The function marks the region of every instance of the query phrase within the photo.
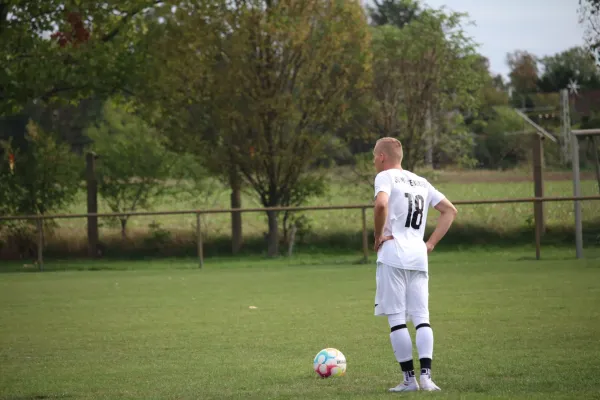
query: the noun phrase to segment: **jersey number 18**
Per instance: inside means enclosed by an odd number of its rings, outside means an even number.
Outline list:
[[[405,193],[405,196],[408,200],[408,213],[405,225],[406,228],[411,227],[414,229],[419,229],[422,223],[423,217],[424,202],[424,198],[420,195],[413,196],[413,195],[409,193]],[[414,212],[412,211],[414,207]]]

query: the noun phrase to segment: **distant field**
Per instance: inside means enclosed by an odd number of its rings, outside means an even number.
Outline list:
[[[127,262],[51,262],[46,267],[54,273],[0,273],[0,400],[47,399],[216,399],[362,399],[418,398],[426,394],[392,396],[385,391],[402,379],[391,349],[387,321],[372,315],[374,291],[374,264],[356,265],[357,254],[334,257],[317,254],[270,261],[258,258],[213,259],[200,271],[193,260],[174,260]],[[432,324],[435,334],[434,379],[444,391],[430,395],[438,399],[598,399],[600,310],[594,305],[600,304],[600,251],[590,249],[587,260],[574,261],[572,252],[548,247],[543,261],[532,261],[529,248],[506,251],[433,252],[430,263]],[[348,358],[347,376],[337,379],[320,380],[312,370],[312,358],[323,347],[338,347]],[[1,263],[0,270],[22,269],[19,263]]]
[[[451,200],[472,200],[526,197],[533,196],[533,186],[528,175],[514,172],[500,173],[487,171],[486,173],[476,171],[464,173],[450,172],[440,175],[434,184]],[[506,205],[461,206],[457,222],[467,225],[474,225],[500,231],[532,226],[533,220],[533,207],[529,204],[504,204]],[[330,205],[367,204],[371,202],[372,188],[364,184],[360,185],[343,175],[334,178],[328,194],[320,198],[313,199],[306,205]],[[336,210],[332,211],[316,211],[303,213],[310,218],[313,231],[324,235],[331,231],[347,232],[361,229],[360,210]],[[178,200],[163,198],[155,204],[154,210],[183,210],[213,208],[229,208],[229,190],[224,186],[215,195],[205,198]],[[161,216],[132,218],[128,225],[132,231],[147,230],[150,223],[156,222],[166,229],[194,232],[195,216]],[[550,203],[546,205],[547,224],[551,226],[573,226],[573,204],[568,203]],[[230,217],[226,214],[216,214],[204,217],[205,233],[209,238],[229,234],[230,230]],[[243,214],[244,234],[249,236],[260,235],[267,230],[266,217],[263,213]],[[567,180],[547,180],[545,184],[545,192],[547,196],[572,196],[572,183]],[[583,203],[583,215],[585,221],[600,220],[600,201]],[[85,233],[85,220],[68,220],[59,222],[62,227]],[[598,195],[596,180],[582,180],[582,195]],[[243,195],[243,207],[262,207],[253,194],[249,192]],[[76,212],[85,212],[85,205],[83,195],[82,200],[75,206],[65,211]],[[104,203],[100,201],[100,212],[111,212]],[[564,178],[565,174],[554,173],[550,178]],[[431,213],[429,222],[435,221],[435,213]],[[115,232],[115,228],[107,228],[103,232]],[[369,221],[373,217],[369,214]]]
[[[100,237],[108,252],[115,255],[150,255],[160,253],[170,255],[190,255],[195,253],[195,215],[180,215],[176,216],[134,217],[128,222],[128,241],[121,240],[118,221],[100,220]],[[449,244],[464,245],[478,243],[515,244],[533,243],[533,206],[529,204],[490,204],[492,205],[459,206],[459,214],[452,231],[444,241]],[[531,175],[526,171],[437,171],[429,174],[431,182],[451,200],[471,200],[533,197]],[[297,249],[301,251],[315,246],[360,249],[362,224],[360,210],[304,211],[308,224],[307,228],[299,232]],[[372,197],[372,188],[370,184],[358,181],[348,170],[341,168],[330,173],[331,183],[327,195],[309,200],[307,206],[329,205],[370,204]],[[85,255],[87,233],[85,219],[57,220],[57,226],[48,236],[47,254],[51,256]],[[223,183],[213,185],[213,192],[199,197],[159,198],[151,209],[159,211],[229,208],[229,190]],[[572,202],[545,204],[548,233],[544,238],[547,243],[573,243],[574,222]],[[226,253],[230,248],[230,214],[214,214],[202,216],[202,228],[208,256]],[[263,236],[267,231],[266,214],[261,212],[243,214],[243,235],[249,252],[265,251],[266,247]],[[587,246],[600,246],[600,201],[583,202],[584,238]],[[573,194],[568,172],[547,172],[544,192],[549,196],[569,196]],[[598,195],[597,182],[587,173],[582,182],[582,195]],[[262,207],[249,188],[243,193],[243,208]],[[85,194],[81,193],[76,204],[62,212],[68,213],[85,213]],[[435,224],[436,213],[431,211],[427,222],[430,230]],[[100,197],[99,212],[111,212]],[[372,225],[372,213],[369,208],[367,214],[369,230]]]

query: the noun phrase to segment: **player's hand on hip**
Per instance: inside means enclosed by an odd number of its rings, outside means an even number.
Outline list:
[[[432,252],[435,246],[429,242],[426,242],[427,252],[430,253]]]
[[[382,236],[380,237],[375,237],[374,250],[377,251],[378,251],[382,244],[387,241],[393,239],[393,236]]]

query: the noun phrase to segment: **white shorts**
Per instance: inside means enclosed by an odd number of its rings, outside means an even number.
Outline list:
[[[406,322],[416,317],[423,319],[429,319],[428,298],[428,275],[427,271],[410,270],[393,267],[387,265],[379,262],[377,263],[376,278],[376,286],[375,307],[374,314],[377,316],[385,316],[395,314],[402,314],[406,315]]]

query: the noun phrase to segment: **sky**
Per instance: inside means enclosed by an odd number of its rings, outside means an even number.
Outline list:
[[[506,61],[506,54],[515,50],[525,50],[537,56],[541,57],[554,54],[572,47],[583,45],[584,28],[578,24],[578,0],[423,0],[422,2],[437,10],[443,6],[453,11],[469,13],[469,18],[477,25],[465,27],[466,32],[480,45],[479,52],[489,59],[491,72],[495,74],[499,73],[507,77],[509,71]]]

